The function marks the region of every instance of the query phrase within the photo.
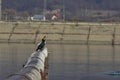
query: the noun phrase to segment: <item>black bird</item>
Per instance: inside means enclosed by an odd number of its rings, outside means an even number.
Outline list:
[[[46,38],[45,40],[46,36],[45,35],[42,39],[42,41],[38,46],[36,50],[36,51],[41,50],[43,50],[45,46],[46,42]]]

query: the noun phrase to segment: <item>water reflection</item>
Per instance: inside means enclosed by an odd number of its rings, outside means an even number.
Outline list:
[[[119,76],[115,77],[115,76],[104,75],[103,73],[109,71],[120,70],[120,46],[101,45],[72,45],[54,44],[47,44],[50,56],[49,61],[50,64],[49,69],[49,80],[120,80],[120,78]],[[0,78],[4,78],[11,74],[13,74],[17,72],[19,72],[22,67],[23,64],[28,58],[35,49],[36,46],[33,44],[1,44],[0,47]]]
[[[90,46],[82,45],[50,45],[51,47],[49,48],[53,51],[52,52],[50,55],[50,67],[49,76],[50,80],[83,80],[119,80],[120,78],[119,76],[115,77],[106,75],[103,74],[103,72],[114,70],[120,70],[120,63],[119,65],[120,59],[120,53],[119,55],[120,49],[119,51],[120,46],[115,46],[101,45],[88,45]]]

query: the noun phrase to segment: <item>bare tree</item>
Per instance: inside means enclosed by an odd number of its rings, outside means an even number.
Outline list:
[[[4,19],[7,20],[14,20],[17,14],[16,10],[12,9],[6,9],[3,11]]]

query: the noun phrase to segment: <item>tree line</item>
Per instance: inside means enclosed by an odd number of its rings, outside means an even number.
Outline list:
[[[63,15],[64,14],[66,18],[67,19],[73,19],[77,20],[81,18],[87,19],[90,18],[86,16],[90,13],[87,11],[94,10],[112,10],[119,11],[120,9],[120,4],[119,6],[120,0],[47,0],[47,3],[46,10],[49,11],[56,9],[60,9]],[[2,10],[3,19],[8,19],[6,20],[13,19],[19,17],[23,18],[23,19],[29,16],[31,16],[35,14],[42,14],[43,12],[44,4],[44,0],[29,0],[29,3],[28,0],[2,0],[2,8],[3,12]],[[65,11],[63,14],[63,7],[65,10]]]

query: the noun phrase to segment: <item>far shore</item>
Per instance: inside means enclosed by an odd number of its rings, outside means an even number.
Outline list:
[[[0,21],[0,41],[1,43],[5,43],[9,42],[10,43],[36,43],[40,41],[45,34],[46,34],[48,43],[55,43],[72,44],[100,44],[119,45],[120,43],[120,23],[116,23],[98,22],[38,22],[8,22]]]

